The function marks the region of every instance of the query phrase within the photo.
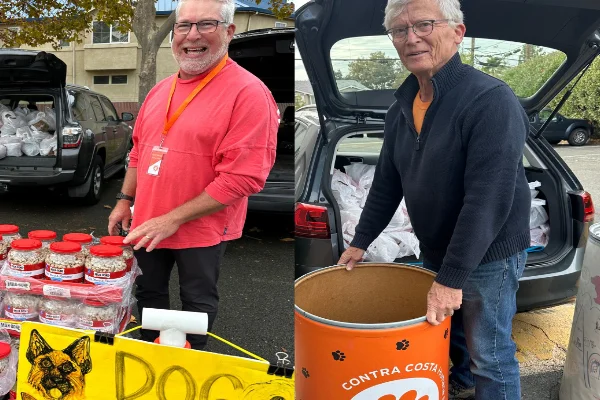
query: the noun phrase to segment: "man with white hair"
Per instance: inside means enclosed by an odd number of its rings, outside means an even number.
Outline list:
[[[458,51],[466,30],[459,0],[388,0],[384,25],[405,67],[412,73],[395,93],[396,100],[386,115],[384,141],[372,186],[350,247],[342,255],[339,261],[350,269],[362,259],[366,249],[387,226],[404,196],[414,232],[420,241],[425,267],[438,272],[427,297],[427,320],[435,326],[452,314],[450,398],[486,400],[517,400],[521,398],[519,367],[515,354],[516,347],[511,337],[512,320],[516,311],[516,294],[526,261],[526,250],[530,242],[529,225],[530,195],[523,164],[523,152],[529,126],[527,116],[513,92],[505,83],[462,63]]]
[[[173,28],[172,53],[179,66],[179,72],[161,81],[151,90],[140,109],[135,126],[129,167],[116,205],[109,218],[109,234],[117,234],[119,223],[127,231],[131,216],[130,204],[136,198],[131,231],[124,241],[134,244],[135,256],[143,273],[137,280],[136,298],[141,315],[143,308],[169,309],[169,279],[174,263],[178,268],[182,310],[207,313],[210,331],[216,317],[219,298],[217,288],[219,269],[226,242],[241,237],[246,216],[248,197],[262,189],[275,160],[279,113],[276,103],[267,87],[256,77],[227,57],[228,46],[235,32],[233,21],[235,7],[234,0],[180,0],[176,10],[176,22]],[[203,349],[207,341],[205,335],[187,335],[193,349]],[[142,339],[152,341],[158,337],[158,332],[141,330]]]

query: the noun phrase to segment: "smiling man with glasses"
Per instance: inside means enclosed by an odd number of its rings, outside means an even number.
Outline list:
[[[458,47],[466,32],[459,0],[389,0],[385,12],[384,26],[405,67],[412,73],[395,93],[396,100],[386,114],[384,141],[372,185],[352,242],[338,261],[350,270],[363,258],[365,251],[386,227],[404,198],[414,231],[420,243],[424,267],[438,273],[428,295],[426,317],[431,324],[437,325],[452,315],[450,355],[453,365],[450,376],[450,399],[517,400],[521,399],[519,365],[515,355],[516,347],[511,337],[512,320],[516,311],[516,294],[526,261],[530,241],[529,220],[531,201],[523,164],[523,151],[529,127],[528,119],[516,96],[505,83],[461,62]]]
[[[120,223],[126,231],[131,217],[130,206],[135,197],[135,209],[130,233],[124,240],[134,244],[135,256],[143,274],[137,278],[136,298],[140,314],[143,308],[169,309],[169,281],[172,268],[177,263],[183,311],[208,313],[208,330],[212,330],[217,313],[219,298],[217,287],[220,265],[227,242],[241,237],[247,210],[248,197],[262,189],[275,161],[279,114],[277,105],[267,87],[256,77],[228,57],[228,47],[235,31],[234,19],[235,0],[180,0],[176,10],[176,22],[173,27],[172,53],[179,67],[178,73],[164,79],[151,90],[140,109],[135,125],[129,167],[116,205],[109,218],[109,234],[117,234]],[[207,336],[187,335],[193,349],[203,349],[207,341]],[[141,330],[142,340],[153,341],[158,337],[158,332]]]

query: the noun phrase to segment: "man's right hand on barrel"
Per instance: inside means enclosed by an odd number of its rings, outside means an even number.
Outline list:
[[[365,250],[360,249],[355,247],[349,247],[341,256],[338,262],[339,265],[346,265],[346,269],[349,271],[355,267],[357,262],[363,261]]]
[[[446,317],[453,315],[455,310],[457,310],[461,308],[463,294],[461,289],[449,288],[434,281],[427,296],[427,312],[426,317],[428,322],[433,325],[439,325],[444,321]]]

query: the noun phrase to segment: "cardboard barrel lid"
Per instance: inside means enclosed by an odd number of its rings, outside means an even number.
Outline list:
[[[301,315],[311,320],[332,326],[355,329],[371,330],[397,328],[413,325],[426,321],[427,294],[435,278],[435,273],[420,266],[394,263],[359,263],[352,271],[347,271],[344,266],[337,265],[320,269],[302,276],[295,281],[295,310]]]
[[[589,234],[590,232],[589,238],[595,242],[596,244],[600,245],[600,223],[596,223],[589,227]]]

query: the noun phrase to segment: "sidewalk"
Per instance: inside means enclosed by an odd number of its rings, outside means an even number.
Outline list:
[[[517,357],[521,364],[522,400],[558,400],[558,395],[564,362],[566,357],[575,303],[517,315],[513,322],[513,336],[517,345]]]

